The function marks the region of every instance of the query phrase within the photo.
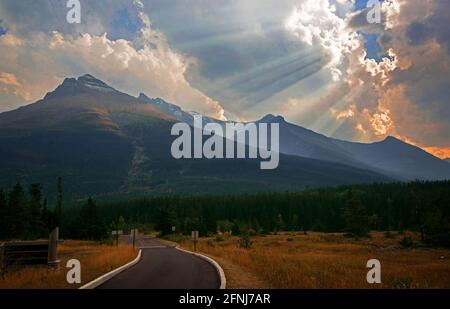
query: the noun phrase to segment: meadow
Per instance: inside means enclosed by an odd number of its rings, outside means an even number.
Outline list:
[[[2,276],[0,276],[0,289],[76,289],[108,272],[129,262],[136,258],[138,252],[132,246],[120,245],[118,247],[89,241],[65,241],[59,248],[59,256],[61,260],[60,270],[54,270],[50,269],[46,266],[20,267],[14,269],[10,269]],[[67,283],[66,276],[68,270],[65,266],[69,259],[78,259],[81,264],[81,276],[82,284],[78,284],[71,285]]]
[[[359,240],[348,238],[343,234],[307,233],[296,233],[290,232],[273,235],[252,237],[250,249],[241,247],[240,238],[228,235],[199,239],[198,251],[214,258],[221,264],[226,274],[229,288],[286,288],[290,289],[303,288],[309,289],[326,288],[338,289],[345,288],[382,288],[386,289],[433,288],[450,288],[450,250],[420,246],[405,247],[398,244],[406,237],[418,242],[419,236],[414,233],[391,233],[371,232],[370,238]],[[377,259],[381,262],[382,284],[371,285],[367,283],[366,277],[369,270],[366,265],[370,259]],[[180,240],[183,247],[192,250],[192,242],[185,238]]]

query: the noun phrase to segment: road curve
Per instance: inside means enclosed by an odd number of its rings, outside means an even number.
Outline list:
[[[219,289],[221,284],[220,277],[215,267],[203,259],[194,255],[180,251],[172,247],[167,246],[156,240],[151,238],[142,238],[138,241],[138,245],[142,248],[142,255],[139,263],[124,271],[98,287],[96,289]]]

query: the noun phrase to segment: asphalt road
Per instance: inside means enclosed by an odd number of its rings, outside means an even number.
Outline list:
[[[218,289],[220,286],[220,278],[215,268],[208,262],[198,257],[178,250],[163,244],[155,239],[145,237],[137,241],[138,246],[142,248],[142,255],[139,263],[121,273],[97,288],[100,289]]]

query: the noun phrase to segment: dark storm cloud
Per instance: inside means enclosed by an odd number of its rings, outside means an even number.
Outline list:
[[[435,0],[436,2],[431,15],[423,21],[412,22],[407,29],[407,35],[411,44],[416,45],[423,44],[431,40],[436,39],[441,44],[445,46],[450,53],[450,29],[449,25],[450,21],[450,1],[444,0]]]

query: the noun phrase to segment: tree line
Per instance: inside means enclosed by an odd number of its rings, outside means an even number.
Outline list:
[[[55,215],[61,219],[61,235],[66,238],[99,240],[107,238],[112,229],[152,228],[164,234],[171,234],[174,228],[177,233],[189,234],[196,229],[204,236],[222,231],[229,231],[236,235],[289,231],[345,232],[357,236],[364,236],[371,230],[383,231],[398,230],[412,230],[420,233],[424,242],[440,245],[450,246],[450,180],[439,182],[416,182],[344,186],[336,188],[313,189],[300,192],[270,193],[231,195],[178,196],[172,195],[143,198],[126,198],[110,201],[89,199],[76,206],[64,209],[64,215]],[[37,226],[48,224],[48,209],[40,196],[29,192],[29,198],[24,198],[24,192],[18,194],[18,188],[13,188],[8,194],[4,189],[0,201],[0,206],[2,225],[8,226],[7,231],[1,228],[0,239],[12,233],[28,238],[36,234]],[[51,212],[58,214],[57,207]]]
[[[42,187],[39,183],[31,184],[26,191],[19,182],[10,190],[0,189],[0,240],[26,240],[47,239],[51,231],[57,227],[66,227],[65,221],[69,221],[79,227],[75,230],[67,230],[62,229],[60,234],[64,237],[68,237],[78,239],[101,240],[106,238],[108,234],[108,229],[103,220],[99,216],[94,199],[89,198],[82,207],[77,208],[77,214],[75,218],[65,218],[63,214],[63,180],[58,177],[55,204],[51,206],[48,205],[47,199],[43,197],[43,192]],[[68,216],[74,215],[69,212]]]
[[[40,184],[31,184],[26,191],[19,182],[10,190],[5,190],[0,188],[0,240],[25,240],[47,238],[51,230],[60,225],[62,209],[62,180],[58,178],[58,191],[56,204],[53,209],[49,209],[47,201],[43,196],[42,192],[42,188]]]
[[[130,224],[151,225],[163,234],[171,234],[174,226],[178,233],[190,234],[194,230],[199,230],[201,235],[213,234],[219,231],[230,231],[234,234],[253,233],[266,233],[278,231],[302,231],[343,232],[360,236],[367,235],[368,231],[412,230],[420,233],[424,242],[442,245],[450,245],[450,180],[439,182],[420,182],[379,184],[344,186],[336,188],[313,189],[300,192],[270,193],[235,195],[167,196],[99,202],[98,210],[99,216],[107,222],[113,222],[121,217]]]

